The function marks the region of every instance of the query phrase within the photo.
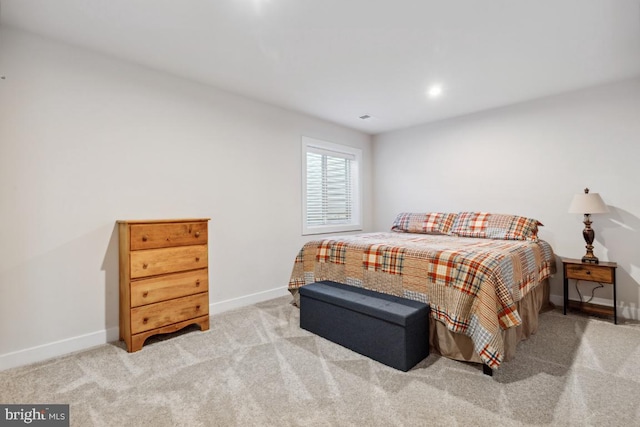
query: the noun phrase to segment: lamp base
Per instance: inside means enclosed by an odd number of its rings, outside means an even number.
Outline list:
[[[588,255],[583,256],[581,261],[584,263],[588,263],[597,264],[599,263],[599,259],[596,257],[592,255],[586,254]]]
[[[592,244],[594,240],[595,234],[591,227],[590,214],[585,214],[583,223],[586,225],[583,231],[583,236],[586,243],[586,254],[582,258],[582,263],[587,263],[598,264],[599,262],[598,258],[594,255],[593,250],[593,246]]]

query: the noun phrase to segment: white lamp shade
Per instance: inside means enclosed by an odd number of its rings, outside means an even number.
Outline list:
[[[607,206],[598,193],[588,193],[584,194],[578,194],[574,196],[569,209],[569,213],[593,214],[604,213],[609,211]]]

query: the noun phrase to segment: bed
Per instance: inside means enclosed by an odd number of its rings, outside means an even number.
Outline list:
[[[309,241],[300,250],[295,260],[288,288],[297,304],[299,287],[321,280],[329,280],[428,303],[431,309],[430,335],[429,340],[431,350],[453,359],[484,364],[494,370],[513,357],[517,343],[537,331],[539,311],[549,302],[549,278],[555,271],[555,259],[551,246],[536,235],[540,224],[537,220],[520,216],[477,212],[437,213],[401,213],[396,217],[390,232],[367,233]]]

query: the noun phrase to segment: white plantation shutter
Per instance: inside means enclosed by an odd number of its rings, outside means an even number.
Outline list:
[[[359,189],[359,172],[360,150],[303,137],[303,234],[312,234],[361,229]]]

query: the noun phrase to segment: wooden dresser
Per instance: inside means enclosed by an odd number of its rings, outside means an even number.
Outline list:
[[[148,337],[157,334],[174,332],[191,324],[198,324],[203,331],[209,329],[208,258],[208,218],[200,219],[149,220],[118,221],[119,236],[120,292],[120,339],[124,340],[128,351],[132,352],[140,350]]]

